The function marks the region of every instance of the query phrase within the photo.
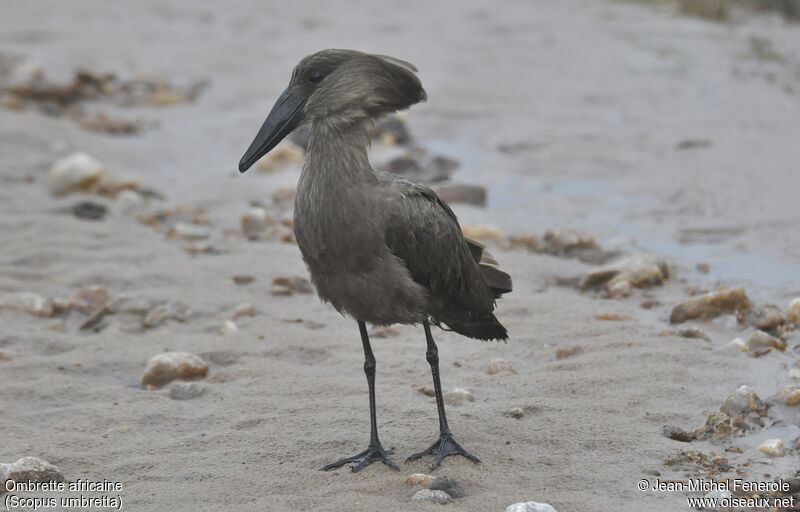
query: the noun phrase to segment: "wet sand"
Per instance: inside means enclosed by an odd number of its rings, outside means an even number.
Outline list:
[[[430,100],[408,113],[409,128],[422,145],[460,161],[454,180],[488,187],[488,208],[454,205],[463,224],[491,223],[508,233],[541,233],[547,228],[578,228],[595,236],[603,247],[633,253],[646,249],[671,259],[677,271],[665,285],[615,301],[554,284],[592,269],[580,261],[496,247],[493,251],[514,278],[515,291],[501,301],[497,314],[512,334],[509,344],[482,343],[437,330],[444,389],[467,388],[476,400],[449,407],[450,425],[463,445],[482,459],[482,465],[451,457],[435,472],[458,480],[468,495],[449,507],[461,510],[503,510],[511,503],[534,500],[565,510],[685,510],[684,494],[640,492],[635,483],[658,472],[673,477],[663,460],[683,448],[719,453],[732,444],[743,449],[730,457],[736,465],[752,462],[750,477],[778,476],[797,466],[797,450],[774,460],[754,450],[762,439],[781,436],[790,448],[798,436],[796,411],[777,408],[778,425],[726,443],[679,443],[661,435],[665,423],[695,429],[739,385],[749,384],[765,399],[789,382],[788,369],[797,363],[792,349],[755,359],[725,348],[732,338],[750,335],[729,316],[699,324],[712,342],[667,335],[670,307],[686,297],[686,286],[709,290],[720,284],[744,285],[754,302],[785,305],[800,293],[800,208],[797,204],[800,118],[799,28],[767,15],[724,26],[622,2],[512,2],[491,9],[478,2],[355,3],[346,13],[326,2],[296,4],[164,2],[145,1],[118,6],[103,2],[14,4],[0,22],[0,51],[39,65],[53,78],[67,80],[76,67],[89,67],[129,76],[148,73],[180,84],[208,78],[210,85],[193,104],[119,110],[153,125],[138,136],[114,137],[82,130],[67,119],[0,110],[0,293],[32,292],[58,298],[95,284],[112,294],[179,302],[189,309],[188,319],[142,330],[115,314],[98,334],[77,329],[85,317],[69,315],[64,333],[52,329],[58,321],[0,309],[3,390],[0,396],[0,462],[33,455],[57,465],[68,479],[121,480],[126,510],[296,510],[425,510],[436,506],[410,502],[417,489],[404,485],[406,474],[427,471],[427,460],[403,465],[400,474],[375,464],[361,472],[317,470],[328,462],[363,449],[368,439],[367,399],[357,327],[311,295],[272,296],[273,277],[306,275],[298,249],[290,242],[245,240],[238,232],[241,213],[298,178],[296,164],[273,173],[238,173],[234,167],[299,58],[323,47],[349,47],[394,55],[416,64]],[[50,196],[43,183],[52,162],[75,151],[90,152],[117,178],[133,178],[165,195],[151,210],[186,205],[204,209],[216,254],[191,256],[176,241],[128,216],[113,214],[97,223],[77,219],[63,209],[90,195]],[[430,384],[422,329],[400,326],[398,336],[374,339],[380,436],[398,462],[433,442],[437,428],[435,403],[415,389]],[[139,385],[147,359],[168,349],[197,353],[211,363],[203,396],[183,402]],[[253,303],[257,315],[237,320],[238,331],[222,335],[219,330],[237,304]],[[766,38],[782,59],[764,60],[753,53],[753,37]],[[510,360],[517,373],[486,374],[493,358]],[[580,346],[576,355],[556,360],[555,346]],[[234,285],[235,273],[255,276],[250,285]],[[524,409],[522,420],[504,416],[512,406]],[[638,306],[648,297],[662,304],[647,311]],[[597,314],[618,314],[628,320],[600,321]],[[686,140],[705,141],[695,148],[677,149]],[[711,265],[708,275],[694,269],[703,260]]]

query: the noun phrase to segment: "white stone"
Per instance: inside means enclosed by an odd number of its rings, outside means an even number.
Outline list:
[[[143,386],[148,387],[157,387],[162,386],[175,379],[190,379],[203,377],[208,373],[209,365],[202,358],[194,354],[183,352],[169,352],[154,356],[147,364],[144,373],[142,381]]]
[[[118,193],[114,205],[114,210],[118,215],[127,216],[138,214],[144,210],[145,206],[145,201],[141,194],[132,190],[126,189]]]
[[[98,182],[104,173],[103,165],[93,157],[83,152],[77,152],[55,162],[50,171],[47,178],[47,187],[50,192],[55,195],[63,194],[74,190],[87,188]]]
[[[704,498],[715,499],[727,499],[731,497],[732,493],[726,490],[721,490],[715,489],[705,494]]]
[[[728,344],[727,347],[741,352],[748,352],[749,348],[743,339],[737,337]]]
[[[226,320],[223,324],[220,330],[221,334],[227,334],[239,331],[237,324],[232,320]]]
[[[765,441],[760,445],[759,444],[758,450],[772,457],[779,457],[783,456],[785,452],[785,448],[784,443],[782,439],[770,439]]]
[[[792,300],[789,305],[787,311],[786,315],[788,320],[795,324],[800,325],[800,297],[799,297]]]
[[[789,370],[788,374],[790,378],[795,379],[800,379],[800,369],[794,368]]]
[[[64,482],[64,477],[60,470],[55,466],[43,460],[33,457],[24,457],[13,463],[7,464],[0,464],[0,494],[6,490],[5,482],[9,480],[16,482],[24,482],[28,481],[39,482]]]
[[[446,504],[453,501],[452,497],[444,491],[440,490],[423,489],[417,492],[412,499],[414,501],[426,501],[441,504]]]
[[[273,230],[276,221],[271,217],[266,209],[262,207],[253,207],[243,214],[241,218],[241,225],[242,231],[245,237],[250,240],[256,240],[260,238],[267,238]]]
[[[550,504],[544,503],[535,502],[531,501],[532,502],[524,502],[516,503],[511,505],[506,508],[505,512],[557,512]]]

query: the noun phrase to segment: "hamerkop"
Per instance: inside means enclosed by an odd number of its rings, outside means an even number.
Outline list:
[[[367,450],[322,467],[326,471],[352,462],[356,472],[377,459],[397,470],[378,439],[374,385],[376,366],[366,325],[422,324],[427,342],[426,357],[432,373],[439,420],[440,438],[427,449],[409,456],[408,461],[434,454],[433,469],[448,455],[461,455],[476,463],[480,460],[460,446],[447,424],[440,382],[437,347],[431,334],[430,323],[480,340],[507,340],[507,332],[494,315],[495,300],[512,289],[511,280],[482,245],[464,237],[454,212],[429,188],[399,176],[375,171],[368,161],[369,126],[374,119],[428,99],[412,65],[396,58],[350,50],[326,49],[306,57],[294,68],[288,88],[282,93],[238,166],[243,173],[304,121],[312,124],[306,158],[297,188],[294,206],[294,234],[320,298],[357,321],[363,346],[370,407],[370,438]]]

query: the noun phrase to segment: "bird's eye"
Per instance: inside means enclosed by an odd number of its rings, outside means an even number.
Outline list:
[[[315,70],[309,74],[308,80],[312,83],[317,84],[321,82],[324,77],[323,73],[319,71]]]

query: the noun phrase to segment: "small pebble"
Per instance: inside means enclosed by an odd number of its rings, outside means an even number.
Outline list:
[[[103,166],[93,157],[83,152],[77,152],[55,162],[50,171],[47,178],[47,187],[51,194],[58,195],[77,190],[88,190],[97,185],[104,172]]]
[[[61,482],[65,481],[64,476],[57,467],[43,460],[33,457],[24,457],[12,463],[6,464],[0,464],[0,490],[6,491],[4,483],[10,480],[16,482]]]
[[[558,346],[555,351],[555,359],[562,359],[576,355],[580,351],[580,347],[574,346]]]
[[[142,195],[133,190],[127,189],[118,193],[115,197],[115,201],[113,207],[114,212],[118,215],[125,216],[132,216],[143,212],[145,208],[145,201]]]
[[[474,402],[475,400],[473,394],[468,390],[461,388],[455,388],[451,391],[443,394],[443,400],[446,404],[454,406],[462,405],[465,401]]]
[[[732,494],[729,490],[723,490],[715,489],[710,491],[704,495],[705,498],[714,499],[726,499],[731,498]]]
[[[185,222],[176,222],[171,228],[166,235],[171,238],[178,238],[190,241],[202,240],[207,239],[210,235],[208,231],[205,227]]]
[[[413,473],[415,474],[408,475],[405,480],[405,484],[409,486],[422,486],[426,487],[435,480],[437,477],[428,474],[418,473]]]
[[[505,512],[558,512],[549,504],[530,501],[531,502],[524,502],[516,503],[511,505],[506,508]]]
[[[246,316],[252,317],[255,316],[255,309],[252,303],[244,303],[237,305],[229,319],[234,321],[241,317]]]
[[[742,385],[730,395],[726,399],[720,407],[720,411],[732,416],[736,415],[745,416],[752,411],[762,415],[766,413],[766,409],[764,404],[752,388],[746,385]]]
[[[782,351],[786,349],[786,344],[783,340],[774,337],[763,331],[757,331],[748,338],[746,343],[748,350],[752,352],[757,352],[771,349],[773,348]]]
[[[694,326],[681,329],[677,332],[678,336],[686,338],[695,339],[701,339],[707,341],[712,341],[710,337],[706,333],[700,329]]]
[[[179,322],[185,322],[187,318],[187,311],[185,306],[179,303],[173,302],[168,302],[168,303],[157,306],[151,310],[143,317],[142,322],[143,327],[148,328],[152,328],[160,325],[168,320],[175,320]]]
[[[786,316],[788,320],[797,325],[800,326],[800,297],[799,297],[792,300],[789,305],[787,311]]]
[[[758,450],[772,457],[779,457],[783,456],[785,452],[785,448],[784,443],[782,439],[770,439],[765,441],[760,445],[758,446]]]
[[[786,322],[781,309],[774,305],[768,304],[758,308],[754,313],[752,319],[752,323],[753,327],[762,331],[774,332]]]
[[[274,233],[275,219],[271,217],[266,209],[262,207],[252,207],[241,217],[241,226],[244,236],[249,240],[267,239]]]
[[[237,324],[231,319],[225,321],[220,329],[220,333],[224,335],[224,334],[228,334],[239,331]]]
[[[736,338],[730,342],[727,346],[732,349],[742,352],[748,352],[749,349],[745,341],[740,338]]]
[[[520,407],[512,407],[504,412],[503,415],[510,418],[517,419],[522,419],[524,416],[524,410]]]
[[[52,300],[46,297],[34,293],[26,292],[22,292],[9,295],[0,299],[0,309],[4,309],[19,310],[35,316],[50,318],[54,315],[54,305]]]
[[[696,438],[696,434],[692,432],[688,432],[678,427],[670,425],[665,425],[662,430],[664,435],[670,439],[675,440],[681,442],[690,442]]]
[[[202,396],[205,391],[205,387],[195,382],[188,383],[186,382],[178,382],[171,387],[169,393],[169,398],[176,400],[188,400]]]
[[[235,284],[240,285],[246,285],[251,283],[255,281],[255,277],[250,275],[238,274],[231,277],[232,280]]]
[[[443,505],[453,501],[452,497],[444,491],[440,490],[422,489],[413,496],[412,501],[425,501]]]
[[[771,396],[771,401],[782,403],[788,406],[796,406],[800,404],[800,390],[794,385],[787,385],[772,397]]]
[[[491,360],[488,366],[487,371],[487,375],[492,375],[504,372],[508,373],[517,374],[517,371],[513,367],[507,360],[499,358]]]
[[[708,320],[724,314],[744,312],[752,309],[752,304],[742,288],[734,288],[732,289],[725,289],[697,296],[689,297],[674,307],[671,313],[670,322],[675,324],[682,323],[688,320],[695,319]]]
[[[87,220],[102,220],[106,215],[108,210],[105,205],[92,201],[83,201],[76,204],[72,208],[72,212],[75,217]]]
[[[795,379],[800,379],[800,369],[794,368],[789,370],[788,374],[790,378]]]
[[[142,380],[142,386],[149,388],[153,388],[162,386],[176,379],[191,379],[204,377],[208,374],[209,365],[200,357],[194,354],[183,352],[170,352],[157,355],[150,359],[146,366]]]

